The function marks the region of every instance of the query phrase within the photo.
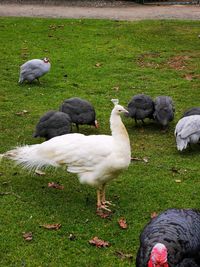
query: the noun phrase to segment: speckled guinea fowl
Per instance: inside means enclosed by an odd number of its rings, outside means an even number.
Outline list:
[[[54,137],[70,133],[71,131],[71,120],[68,114],[62,112],[56,111],[50,110],[52,111],[49,111],[42,116],[36,126],[35,132],[33,135],[33,137],[43,137],[47,140],[48,140]]]
[[[33,59],[26,62],[20,67],[20,72],[19,83],[23,83],[24,81],[33,82],[36,78],[39,82],[39,78],[46,74],[46,73],[50,71],[51,65],[48,58],[43,58],[45,59]]]
[[[179,120],[175,128],[175,132],[174,132],[176,140],[177,148],[177,149],[181,151],[184,149],[186,149],[189,144],[194,144],[199,142],[200,138],[200,115],[192,115],[181,118],[180,120]]]
[[[200,267],[200,212],[190,209],[168,209],[156,217],[151,220],[145,227],[140,236],[140,247],[137,254],[136,267],[151,267],[155,266],[160,267]]]
[[[96,118],[96,113],[94,108],[90,102],[84,99],[83,99],[76,97],[72,97],[74,98],[65,99],[59,109],[61,111],[68,114],[70,117],[72,121],[72,123],[75,123],[78,131],[79,131],[79,125],[84,125],[84,124],[88,125],[92,125],[96,127],[97,129],[98,125]]]
[[[171,97],[165,96],[157,96],[154,102],[154,106],[155,110],[153,115],[155,120],[158,124],[162,125],[163,128],[166,128],[169,123],[170,122],[174,119],[174,115],[175,109]]]
[[[127,116],[132,118],[136,120],[135,121],[137,124],[137,120],[141,120],[144,124],[144,119],[147,118],[153,119],[154,105],[153,101],[150,96],[143,94],[137,94],[139,95],[135,95],[128,104],[127,108],[129,112],[129,113]]]
[[[184,112],[183,116],[181,117],[184,117],[194,115],[200,115],[200,107],[194,107],[192,108],[191,108]]]

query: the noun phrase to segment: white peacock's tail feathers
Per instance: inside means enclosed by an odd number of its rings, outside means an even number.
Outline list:
[[[112,101],[114,105],[118,105],[119,103],[119,99],[111,99],[111,101]]]
[[[16,164],[23,166],[23,167],[31,170],[48,166],[52,166],[57,167],[60,165],[51,157],[47,151],[42,152],[40,148],[40,144],[35,144],[37,145],[27,145],[19,147],[18,147],[3,154],[2,157],[4,157],[12,160],[16,162]]]

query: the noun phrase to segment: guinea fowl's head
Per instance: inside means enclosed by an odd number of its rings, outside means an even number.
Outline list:
[[[43,58],[44,63],[49,63],[50,62],[49,58],[45,57],[46,58]]]
[[[150,257],[148,264],[148,267],[169,267],[167,260],[167,249],[165,245],[161,243],[157,243],[153,248],[151,252]]]
[[[118,104],[119,102],[119,100],[117,99],[113,99],[111,100],[115,106],[114,107],[112,111],[112,114],[120,115],[122,113],[129,113],[128,110],[127,110],[122,106]]]

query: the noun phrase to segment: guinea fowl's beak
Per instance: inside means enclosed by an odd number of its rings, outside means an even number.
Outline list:
[[[95,128],[99,128],[99,125],[97,120],[95,120]]]

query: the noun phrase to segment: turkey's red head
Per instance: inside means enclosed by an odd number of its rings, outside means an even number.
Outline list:
[[[153,247],[153,248],[151,252],[150,258],[148,263],[148,267],[169,267],[167,260],[167,249],[164,244],[158,243]]]
[[[46,57],[43,59],[44,63],[49,63],[50,62],[49,58]]]

